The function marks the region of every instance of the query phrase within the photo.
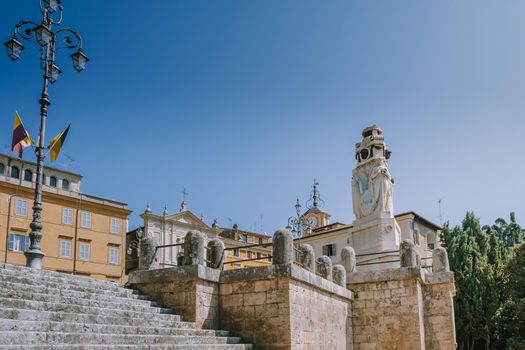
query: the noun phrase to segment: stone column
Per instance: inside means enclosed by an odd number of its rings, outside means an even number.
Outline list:
[[[223,270],[224,260],[224,251],[225,247],[223,242],[219,239],[213,239],[209,241],[207,248],[207,266],[216,269]]]
[[[342,263],[347,273],[357,272],[356,263],[356,255],[354,250],[351,246],[347,246],[342,249],[341,253],[341,257]]]
[[[302,267],[311,272],[315,272],[315,255],[314,250],[312,246],[308,244],[300,244],[298,248],[299,252],[299,262],[302,266]]]
[[[293,264],[293,237],[290,231],[286,229],[278,229],[274,234],[272,244],[272,265]]]
[[[205,236],[201,232],[195,231],[191,231],[186,234],[184,244],[184,265],[205,265],[206,252],[205,241]]]
[[[337,284],[346,288],[346,271],[344,266],[340,264],[337,264],[333,266],[333,282]]]
[[[416,250],[414,243],[409,240],[403,240],[400,246],[400,267],[416,267],[420,266],[420,260],[419,255]]]
[[[139,259],[139,270],[146,270],[157,269],[159,265],[157,257],[157,241],[152,237],[148,236],[140,240]]]
[[[432,255],[433,264],[432,269],[433,272],[445,272],[450,271],[448,256],[448,254],[445,248],[441,247],[437,247],[437,248],[433,250]]]
[[[319,275],[324,278],[330,281],[332,281],[332,263],[331,259],[327,256],[322,256],[318,258],[317,259],[317,270]]]

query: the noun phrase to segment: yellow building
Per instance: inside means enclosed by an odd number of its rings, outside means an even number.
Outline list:
[[[226,251],[225,269],[231,269],[252,266],[260,266],[271,265],[271,257],[272,247],[268,244],[270,240],[270,236],[263,234],[240,230],[238,228],[236,224],[230,229],[221,229],[219,236],[223,241],[225,245]]]
[[[127,230],[128,217],[131,212],[125,203],[118,202],[80,193],[81,175],[45,166],[44,173],[42,224],[43,223],[41,249],[45,254],[42,264],[43,269],[72,274],[88,276],[95,278],[123,282],[125,257],[125,234]],[[29,238],[36,174],[36,164],[0,154],[0,262],[25,266],[26,260],[23,252],[29,244]]]

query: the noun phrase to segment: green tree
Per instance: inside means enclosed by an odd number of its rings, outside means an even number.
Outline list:
[[[508,250],[495,229],[482,229],[478,218],[476,218],[473,212],[467,212],[466,216],[461,225],[451,229],[447,223],[443,230],[442,239],[448,251],[451,269],[455,272],[456,288],[455,308],[457,335],[457,341],[460,349],[468,350],[493,348],[494,331],[496,326],[495,321],[495,316],[506,297],[505,290],[501,286],[503,279],[502,269],[506,262],[508,254]],[[498,229],[504,226],[499,225]]]
[[[508,298],[502,307],[498,312],[496,319],[498,345],[498,349],[521,350],[525,350],[525,243],[515,247],[513,251],[513,255],[504,270],[505,280],[504,286],[508,293]]]

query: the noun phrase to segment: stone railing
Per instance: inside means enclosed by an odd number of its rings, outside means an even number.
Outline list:
[[[159,269],[134,271],[129,276],[129,283],[146,294],[150,295],[183,315],[186,321],[195,322],[197,327],[226,329],[261,348],[291,348],[344,349],[351,347],[351,337],[346,336],[352,329],[351,310],[352,292],[346,288],[344,267],[340,265],[333,266],[327,257],[314,258],[311,247],[303,245],[296,248],[305,252],[298,263],[294,263],[294,248],[292,234],[283,228],[274,234],[272,245],[272,265],[251,267],[229,270],[223,270],[225,248],[220,240],[212,240],[207,243],[199,232],[191,232],[185,237],[183,266]]]

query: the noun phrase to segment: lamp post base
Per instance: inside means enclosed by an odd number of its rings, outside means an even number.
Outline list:
[[[31,249],[26,251],[25,250],[24,254],[26,257],[26,267],[29,267],[34,269],[41,270],[42,266],[42,260],[44,256],[43,252],[37,249],[33,249],[32,251]]]

